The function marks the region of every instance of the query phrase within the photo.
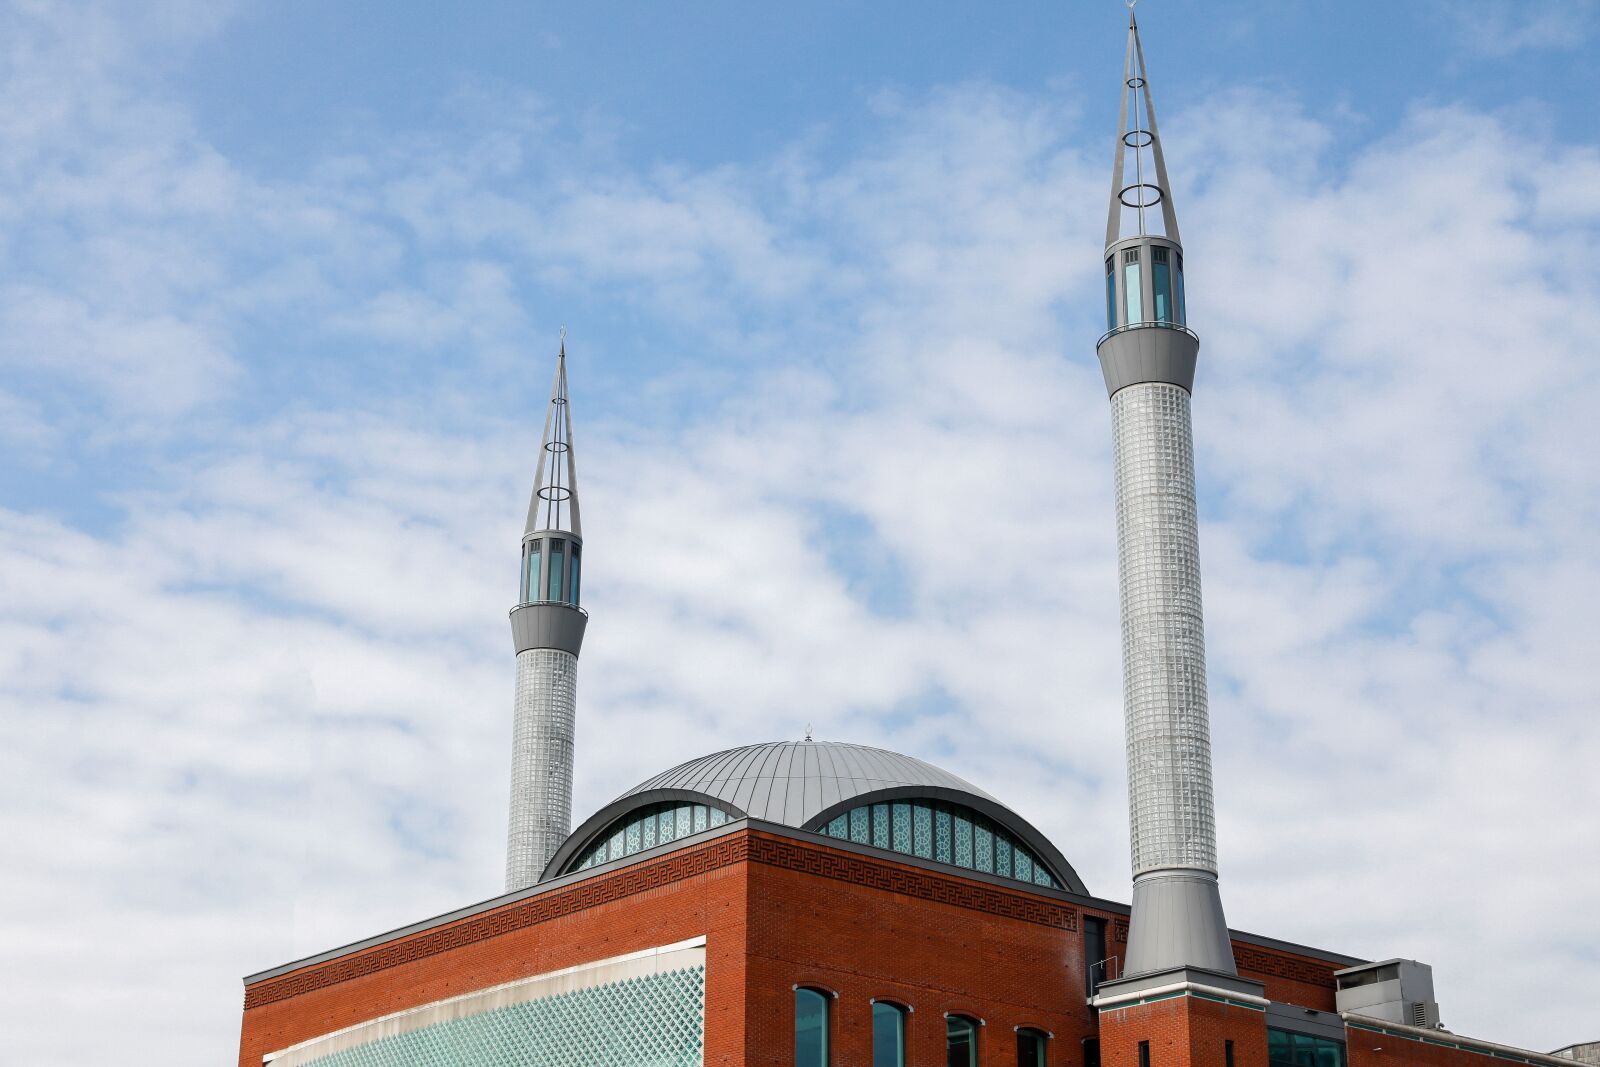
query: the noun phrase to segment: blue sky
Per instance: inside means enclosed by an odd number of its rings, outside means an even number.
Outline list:
[[[20,955],[0,1023],[22,1057],[84,1064],[159,1040],[177,1063],[233,1054],[241,974],[493,893],[503,856],[511,674],[503,623],[556,332],[567,325],[588,548],[576,811],[588,811],[667,763],[733,744],[801,734],[880,744],[937,761],[1005,798],[1053,837],[1096,893],[1127,895],[1108,413],[1091,348],[1100,331],[1098,266],[1125,14],[1118,2],[988,8],[926,5],[555,9],[516,5],[10,4],[0,19],[0,692],[0,817],[18,860],[0,871],[1,936]],[[1541,1050],[1583,1038],[1600,972],[1596,811],[1600,686],[1591,661],[1600,475],[1594,469],[1600,225],[1595,3],[1248,4],[1148,1],[1139,9],[1186,243],[1192,320],[1204,340],[1195,406],[1224,893],[1235,926],[1357,954],[1432,961],[1447,1026]],[[78,1027],[65,1006],[85,997],[107,1006],[104,1030]]]

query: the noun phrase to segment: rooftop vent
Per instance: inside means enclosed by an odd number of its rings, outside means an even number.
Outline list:
[[[1434,997],[1431,966],[1412,960],[1392,959],[1336,971],[1336,1010],[1376,1019],[1426,1028],[1438,1028],[1440,1024],[1439,1009]]]

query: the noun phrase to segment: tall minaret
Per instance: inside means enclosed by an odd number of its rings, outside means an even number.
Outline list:
[[[1218,888],[1190,402],[1199,341],[1186,323],[1183,253],[1137,25],[1130,18],[1104,261],[1108,329],[1097,348],[1112,407],[1126,744],[1134,889],[1124,975],[1129,977],[1191,966],[1233,976],[1235,967]]]
[[[507,893],[533,885],[570,831],[577,661],[588,617],[579,604],[582,539],[563,334],[521,548],[521,578],[517,605],[510,613],[516,661],[513,757],[506,876]]]

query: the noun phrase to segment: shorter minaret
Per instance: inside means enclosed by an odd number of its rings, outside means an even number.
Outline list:
[[[510,613],[516,661],[513,757],[505,891],[511,892],[533,885],[570,831],[577,661],[588,617],[579,605],[582,538],[563,334],[521,549],[521,575],[518,604]]]

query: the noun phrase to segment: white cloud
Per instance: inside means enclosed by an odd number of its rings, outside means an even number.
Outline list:
[[[770,162],[637,173],[579,152],[557,179],[540,169],[551,118],[516,100],[506,126],[434,133],[291,180],[252,177],[205,145],[181,110],[127,94],[113,43],[74,119],[27,117],[45,82],[12,81],[0,101],[13,158],[59,152],[90,164],[82,181],[41,192],[9,170],[0,203],[38,204],[63,227],[8,292],[15,437],[54,460],[68,451],[39,410],[209,415],[197,439],[155,461],[140,491],[103,489],[119,521],[90,529],[23,505],[0,511],[0,800],[15,859],[0,877],[1,932],[16,961],[0,1023],[19,1058],[84,1063],[158,1042],[173,1062],[214,1062],[237,1041],[239,974],[493,893],[500,881],[511,668],[503,622],[534,427],[479,415],[500,384],[484,375],[577,279],[662,334],[713,324],[693,362],[664,359],[642,383],[600,360],[573,366],[584,474],[590,632],[580,685],[579,812],[677,759],[726,745],[800,733],[888,745],[934,759],[1000,794],[1050,834],[1097,892],[1126,895],[1108,411],[1093,359],[1106,158],[1061,105],[975,84],[879,105],[871,148],[825,165],[805,137]],[[1459,109],[1425,111],[1336,165],[1321,122],[1255,96],[1229,94],[1168,118],[1205,365],[1196,398],[1224,878],[1236,924],[1353,953],[1412,955],[1435,962],[1447,1022],[1460,1031],[1545,1048],[1577,1037],[1599,945],[1572,921],[1600,892],[1600,861],[1575,815],[1600,803],[1588,613],[1600,590],[1591,550],[1600,486],[1591,462],[1596,280],[1558,264],[1594,246],[1596,215],[1571,194],[1596,158]],[[256,315],[275,321],[325,374],[420,354],[456,373],[251,407],[286,343],[251,336]],[[1256,150],[1265,128],[1298,146],[1287,174]],[[94,1029],[60,1015],[64,988],[101,1006]],[[106,100],[161,119],[147,135],[107,118]],[[671,414],[640,420],[637,393],[669,398]],[[1563,975],[1561,999],[1532,973]],[[171,430],[132,428],[135,447]]]
[[[1574,50],[1584,45],[1592,32],[1599,7],[1593,0],[1570,0],[1557,4],[1516,3],[1511,0],[1476,0],[1466,3],[1458,1],[1436,5],[1437,14],[1452,30],[1459,46],[1472,54],[1496,59],[1531,50]]]

